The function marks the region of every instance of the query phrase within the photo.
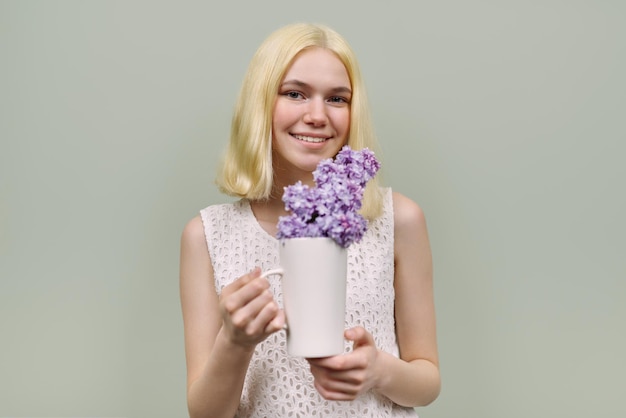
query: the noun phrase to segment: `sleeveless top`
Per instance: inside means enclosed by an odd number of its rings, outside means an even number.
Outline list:
[[[387,398],[371,390],[352,401],[329,401],[320,396],[314,386],[308,363],[304,358],[291,357],[286,351],[286,331],[280,331],[273,334],[257,345],[246,375],[242,394],[236,417],[417,417],[414,409],[399,406]],[[367,231],[361,241],[348,247],[348,267],[345,329],[361,325],[372,334],[378,348],[398,357],[399,353],[395,332],[394,305],[394,235],[392,193],[388,188],[385,192],[383,215],[369,223]],[[264,271],[277,267],[279,262],[279,241],[266,232],[257,221],[247,200],[241,200],[234,203],[209,206],[200,212],[215,278],[215,288],[219,296],[225,286],[258,266]],[[279,276],[270,276],[268,280],[276,302],[282,307],[282,294]],[[351,351],[351,343],[346,342],[345,351]]]

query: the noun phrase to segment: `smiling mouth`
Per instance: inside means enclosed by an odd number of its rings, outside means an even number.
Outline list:
[[[293,137],[301,141],[313,143],[320,143],[325,141],[329,139],[330,138],[322,137],[314,137],[302,135],[294,134],[292,134]]]

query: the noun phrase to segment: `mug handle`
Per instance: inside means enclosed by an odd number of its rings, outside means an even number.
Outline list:
[[[283,269],[279,267],[280,268],[274,268],[262,273],[260,276],[261,278],[265,278],[272,275],[278,275],[282,278],[284,271]],[[283,327],[284,331],[288,329],[288,325],[286,322]]]
[[[262,273],[260,276],[261,278],[265,278],[272,275],[278,275],[282,277],[283,273],[284,275],[284,270],[281,268],[275,268],[273,269],[272,269]]]

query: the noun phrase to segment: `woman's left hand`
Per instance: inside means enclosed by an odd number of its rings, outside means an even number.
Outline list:
[[[379,353],[371,334],[362,327],[355,327],[345,331],[344,335],[346,339],[354,342],[353,349],[350,353],[324,358],[308,358],[311,372],[314,377],[314,384],[319,393],[327,400],[354,400],[361,394],[376,386],[380,378],[380,374],[378,365]]]

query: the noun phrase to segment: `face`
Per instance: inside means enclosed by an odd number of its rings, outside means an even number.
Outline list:
[[[347,143],[350,121],[351,83],[346,69],[334,52],[318,47],[305,50],[297,55],[281,82],[274,108],[272,125],[274,166],[276,175],[286,172],[293,176],[308,177],[322,159],[333,157]]]

